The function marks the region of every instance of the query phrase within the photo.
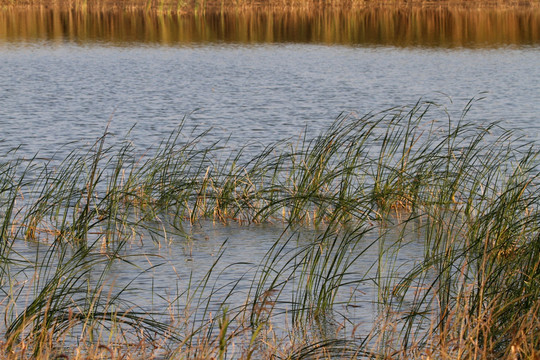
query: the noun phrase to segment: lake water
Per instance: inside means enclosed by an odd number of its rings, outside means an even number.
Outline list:
[[[366,113],[414,103],[421,98],[436,101],[455,109],[461,109],[468,100],[481,94],[486,99],[475,105],[469,118],[479,122],[502,121],[506,127],[526,129],[528,137],[537,140],[540,103],[539,75],[540,41],[540,11],[528,10],[525,14],[500,11],[382,11],[353,13],[348,15],[273,16],[204,17],[200,18],[113,13],[97,13],[93,16],[41,10],[17,12],[0,11],[0,101],[1,151],[21,145],[21,152],[28,155],[38,152],[46,158],[69,142],[85,143],[99,137],[111,116],[113,132],[122,137],[132,126],[136,145],[144,149],[159,141],[187,115],[189,126],[211,129],[212,140],[231,136],[231,143],[237,146],[297,136],[307,127],[307,133],[316,134],[342,112]]]
[[[540,24],[538,11],[519,12],[491,11],[482,12],[453,11],[429,13],[408,11],[348,14],[324,14],[304,16],[258,14],[196,17],[152,16],[143,12],[82,14],[48,10],[11,12],[0,9],[0,156],[5,156],[11,148],[19,147],[18,156],[61,159],[73,149],[93,144],[111,119],[112,142],[127,135],[141,152],[156,146],[185,118],[185,132],[209,130],[207,142],[229,139],[226,145],[235,150],[245,145],[252,154],[278,139],[316,136],[342,112],[362,115],[395,106],[415,104],[420,98],[444,104],[454,116],[474,97],[485,98],[474,105],[467,118],[478,123],[501,121],[504,127],[522,130],[528,140],[540,141]],[[144,252],[158,254],[164,270],[140,276],[135,283],[139,289],[150,284],[163,296],[192,272],[200,279],[227,238],[223,269],[229,282],[251,271],[282,232],[282,227],[215,226],[206,224],[189,239],[174,237],[166,249],[155,249],[151,243],[143,246]],[[421,241],[413,242],[411,249],[404,253],[403,263],[421,258],[423,249]],[[150,306],[153,302],[139,292],[133,294],[133,301]],[[120,267],[114,270],[122,283],[132,280]],[[227,268],[227,262],[242,264],[246,253],[251,257],[248,263]],[[370,258],[356,269],[360,274],[372,263]],[[34,245],[24,245],[20,252],[31,254]],[[377,294],[366,288],[361,291],[372,299]],[[249,284],[245,283],[238,287],[244,294]],[[305,242],[313,237],[305,233],[302,237]]]
[[[134,126],[132,133],[136,146],[144,149],[158,143],[187,116],[187,126],[211,130],[209,140],[224,139],[231,136],[230,143],[236,146],[298,136],[306,129],[312,135],[318,133],[342,112],[366,113],[400,105],[412,104],[421,98],[437,101],[454,109],[462,109],[468,100],[481,95],[486,98],[474,106],[468,119],[480,122],[502,121],[505,127],[525,129],[531,139],[538,139],[540,106],[539,69],[540,47],[508,47],[497,49],[462,49],[338,46],[299,44],[225,45],[221,44],[170,46],[133,45],[122,47],[91,43],[86,45],[24,42],[20,44],[2,44],[0,49],[0,124],[2,131],[1,152],[20,145],[20,152],[28,155],[38,152],[48,158],[69,142],[91,143],[103,132],[108,121],[112,117],[111,130],[120,138]]]

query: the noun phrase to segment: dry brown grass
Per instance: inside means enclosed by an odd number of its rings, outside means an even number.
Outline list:
[[[514,44],[534,44],[540,41],[540,8],[493,8],[475,11],[458,6],[434,8],[390,6],[359,9],[332,9],[324,11],[305,8],[289,9],[285,8],[261,9],[245,8],[219,13],[207,12],[203,14],[177,12],[177,8],[164,5],[161,11],[138,9],[126,5],[121,9],[99,10],[97,3],[86,6],[73,0],[71,9],[50,7],[39,5],[0,7],[0,39],[26,39],[30,41],[37,39],[76,39],[80,41],[101,41],[124,42],[134,41],[167,44],[220,41],[246,43],[259,43],[288,41],[339,44],[376,44],[406,46],[422,44],[429,46],[496,46]]]
[[[35,7],[73,9],[82,9],[92,11],[110,11],[115,10],[128,11],[139,10],[184,13],[201,12],[245,11],[262,10],[270,11],[283,10],[289,11],[303,9],[307,11],[326,9],[355,10],[367,8],[457,8],[473,10],[484,8],[526,9],[532,7],[539,8],[540,0],[437,0],[433,1],[425,0],[303,0],[0,0],[0,7],[21,8]]]

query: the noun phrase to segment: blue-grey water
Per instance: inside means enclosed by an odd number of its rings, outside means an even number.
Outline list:
[[[228,146],[234,149],[246,146],[254,152],[277,139],[314,136],[327,126],[342,112],[361,114],[379,111],[390,107],[413,104],[420,99],[433,100],[446,106],[457,122],[459,112],[471,98],[484,98],[474,105],[467,118],[480,124],[500,120],[503,127],[522,130],[528,140],[540,141],[540,46],[510,46],[491,49],[321,45],[296,43],[248,45],[244,44],[198,43],[167,46],[131,43],[126,46],[114,46],[106,42],[78,43],[41,41],[0,43],[0,155],[5,156],[11,148],[19,147],[17,156],[30,157],[37,153],[39,157],[60,159],[73,149],[92,144],[104,131],[110,119],[111,143],[127,135],[141,152],[156,146],[184,119],[186,138],[192,129],[209,130],[207,141],[228,140]],[[207,223],[192,229],[190,237],[171,235],[158,246],[152,241],[131,244],[134,254],[144,253],[150,255],[137,260],[141,270],[162,263],[158,268],[134,278],[134,268],[119,263],[112,270],[119,284],[132,283],[133,290],[125,291],[131,301],[149,309],[162,309],[168,301],[186,289],[190,277],[201,279],[220,253],[221,245],[227,240],[224,254],[215,273],[221,273],[218,283],[234,282],[244,276],[246,280],[237,286],[238,296],[231,301],[245,301],[258,265],[275,240],[281,236],[283,229],[280,225],[251,227],[214,225]],[[365,296],[369,301],[350,316],[370,328],[375,315],[370,301],[376,297],[376,289],[367,283],[365,288],[351,288],[352,296]],[[404,248],[399,258],[404,271],[423,255],[421,238]],[[374,247],[356,266],[357,274],[365,273],[378,252]],[[306,232],[288,245],[293,248],[316,237],[312,232]],[[16,250],[30,257],[37,247],[32,244],[23,244]],[[226,288],[215,294],[217,302],[228,293]],[[374,240],[368,236],[365,246]]]
[[[540,47],[485,49],[457,49],[329,46],[298,44],[244,46],[214,44],[172,47],[150,46],[119,47],[93,44],[86,46],[40,42],[16,44],[0,44],[0,152],[20,145],[19,152],[28,155],[38,152],[46,158],[56,151],[66,152],[72,147],[91,142],[102,134],[110,117],[112,132],[121,137],[130,130],[136,146],[142,149],[155,145],[187,116],[187,128],[197,126],[202,130],[210,129],[209,140],[231,138],[229,143],[238,146],[254,143],[268,143],[282,138],[299,136],[305,131],[311,135],[317,133],[343,112],[365,113],[413,103],[421,98],[440,102],[454,109],[460,109],[473,97],[486,97],[475,105],[467,119],[477,122],[502,121],[503,127],[524,129],[531,139],[536,140],[539,134],[540,92]]]

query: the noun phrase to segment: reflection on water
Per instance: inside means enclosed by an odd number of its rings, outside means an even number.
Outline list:
[[[511,45],[531,45],[540,43],[540,7],[513,8],[495,7],[471,9],[460,7],[406,7],[394,6],[343,10],[309,11],[300,9],[292,10],[267,10],[259,9],[199,14],[193,12],[188,14],[150,12],[145,10],[123,11],[85,11],[31,7],[27,9],[0,9],[0,41],[27,41],[46,40],[83,42],[104,41],[119,44],[138,42],[165,44],[176,44],[200,42],[253,43],[268,43],[283,42],[412,46],[459,47],[493,47]]]

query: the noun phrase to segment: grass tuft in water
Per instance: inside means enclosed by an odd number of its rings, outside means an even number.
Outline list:
[[[232,153],[222,142],[208,144],[206,132],[187,136],[183,124],[156,148],[140,155],[128,139],[110,146],[107,128],[91,148],[75,150],[61,160],[18,159],[16,150],[5,155],[0,165],[0,211],[2,215],[0,254],[1,307],[4,316],[2,350],[7,358],[167,357],[180,358],[421,358],[534,358],[539,345],[540,233],[537,147],[496,124],[480,125],[466,120],[472,100],[455,122],[444,109],[428,101],[358,117],[342,115],[320,135],[298,141],[279,141],[252,155],[245,148]],[[215,256],[204,276],[179,277],[169,285],[176,290],[165,295],[155,288],[141,290],[137,282],[171,265],[162,255],[137,252],[137,244],[152,244],[156,248],[176,246],[171,238],[190,239],[192,228],[213,226],[208,223],[251,225],[265,224],[282,230],[260,262],[227,264],[227,241]],[[113,274],[119,267],[130,270],[131,278],[118,285]],[[227,276],[229,268],[249,265],[249,269],[235,280]],[[407,262],[411,244],[424,251]],[[168,304],[155,310],[154,299]],[[135,302],[142,291],[146,301]],[[364,312],[372,313],[366,326]]]

